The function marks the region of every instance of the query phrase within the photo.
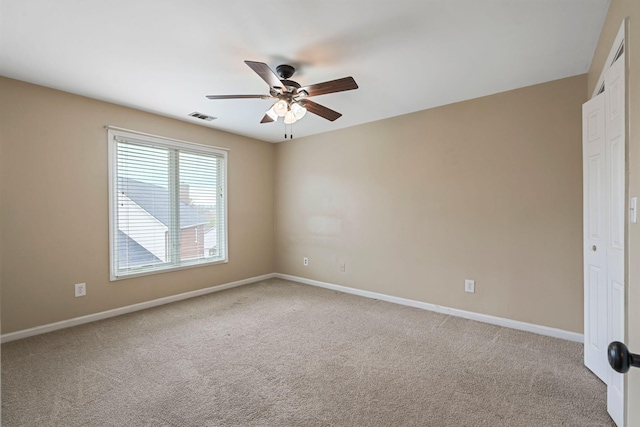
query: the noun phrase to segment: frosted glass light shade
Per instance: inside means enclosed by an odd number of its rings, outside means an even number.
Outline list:
[[[284,119],[284,123],[287,124],[292,124],[296,122],[297,120],[293,111],[290,110],[285,114]]]
[[[303,107],[296,103],[291,104],[291,110],[297,120],[301,119],[306,114],[307,110]]]
[[[280,100],[274,104],[273,109],[278,116],[283,117],[285,116],[288,110],[288,106],[287,102],[283,100]]]

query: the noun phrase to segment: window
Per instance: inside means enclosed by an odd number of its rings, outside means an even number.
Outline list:
[[[108,131],[109,142],[110,254],[111,280],[227,261],[226,192],[226,150],[118,129],[110,127]]]

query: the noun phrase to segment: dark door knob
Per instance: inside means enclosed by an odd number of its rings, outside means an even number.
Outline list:
[[[640,367],[640,355],[630,353],[626,345],[620,342],[616,341],[609,344],[608,349],[608,358],[610,366],[616,371],[623,374],[629,371],[630,367]]]

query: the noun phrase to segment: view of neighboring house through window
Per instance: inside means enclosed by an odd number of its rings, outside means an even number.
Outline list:
[[[110,164],[111,240],[111,280],[128,276],[163,271],[197,265],[227,261],[225,203],[226,151],[206,146],[110,129],[109,134]]]

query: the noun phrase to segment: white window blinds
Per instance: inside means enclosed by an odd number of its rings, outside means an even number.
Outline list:
[[[110,166],[111,280],[138,275],[227,261],[226,196],[226,151],[196,144],[110,129],[109,133]]]

